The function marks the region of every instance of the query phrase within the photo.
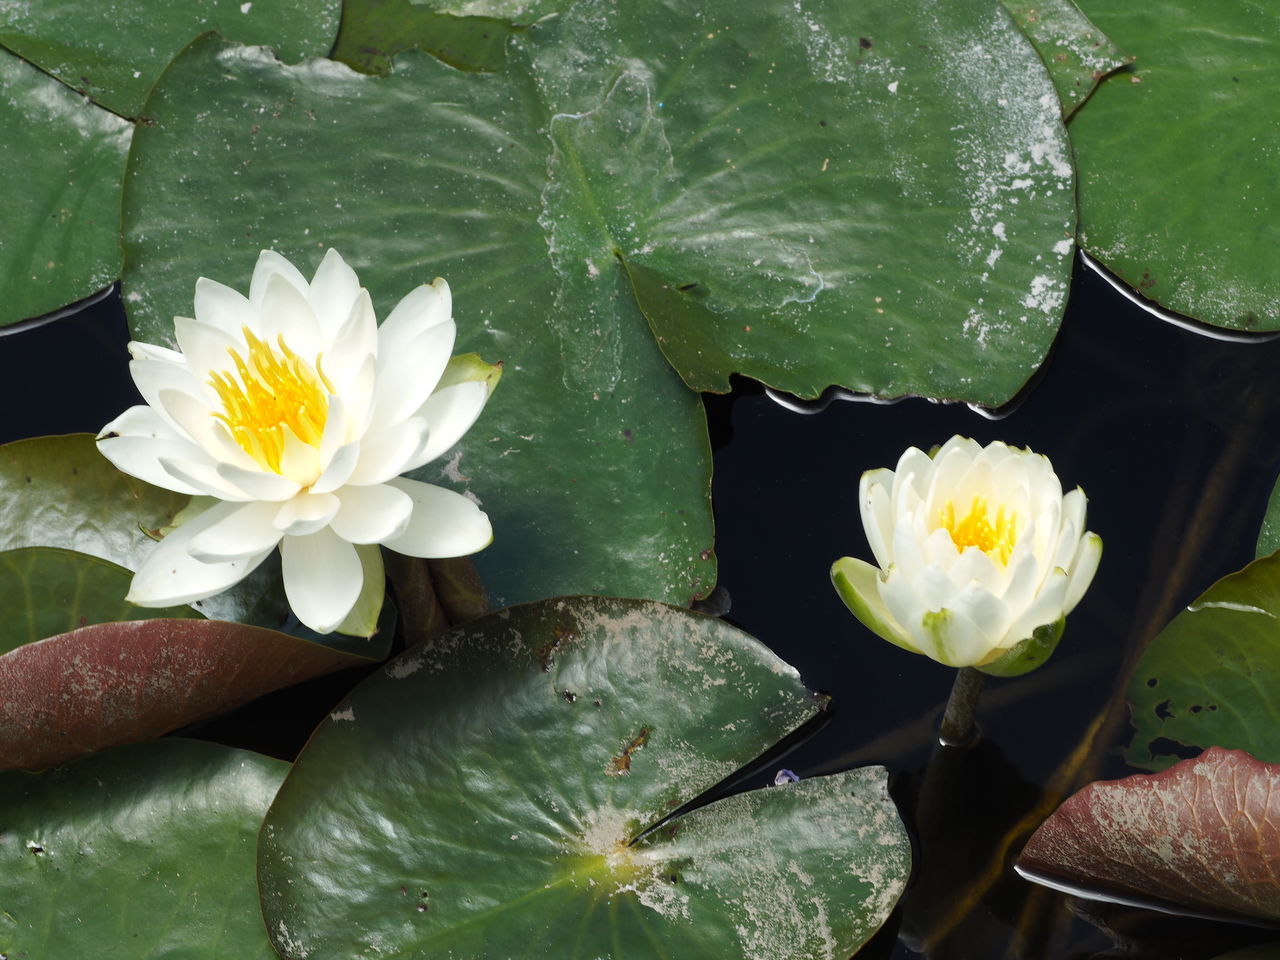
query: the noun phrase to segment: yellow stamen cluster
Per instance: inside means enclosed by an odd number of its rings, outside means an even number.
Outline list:
[[[976,547],[1002,565],[1007,565],[1014,549],[1018,532],[1018,519],[1015,513],[1007,513],[1002,505],[992,520],[985,497],[975,496],[966,514],[958,517],[954,503],[949,499],[940,510],[938,518],[939,526],[947,530],[957,550],[962,551],[967,547]]]
[[[246,326],[243,331],[248,348],[246,358],[233,348],[227,348],[235,368],[210,373],[209,383],[218,394],[224,410],[212,414],[225,425],[241,449],[266,469],[279,473],[286,446],[286,430],[291,431],[300,441],[314,448],[319,446],[328,414],[328,396],[335,390],[321,368],[321,356],[316,357],[314,366],[293,352],[279,335],[275,347],[257,337]]]

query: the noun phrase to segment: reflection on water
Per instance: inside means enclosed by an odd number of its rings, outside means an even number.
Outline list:
[[[1099,274],[1080,266],[1063,327],[1047,366],[1004,417],[995,421],[965,407],[910,399],[894,403],[829,402],[810,415],[798,415],[746,381],[731,396],[706,398],[715,454],[716,553],[731,607],[728,617],[796,666],[809,685],[834,697],[834,718],[787,757],[784,765],[802,778],[871,761],[885,763],[896,775],[895,794],[916,830],[918,869],[909,899],[861,956],[906,958],[1089,957],[1108,949],[1110,939],[1073,916],[1060,895],[1030,887],[1007,868],[1027,834],[1054,807],[1056,793],[1086,779],[1130,773],[1109,747],[1127,735],[1123,711],[1107,711],[1134,653],[1178,610],[1220,576],[1248,563],[1280,459],[1279,343],[1208,338],[1165,322],[1124,299]],[[874,638],[850,616],[828,581],[828,567],[840,555],[871,557],[858,518],[855,490],[862,470],[892,465],[908,444],[926,448],[956,433],[1030,447],[1049,456],[1066,486],[1081,485],[1090,497],[1088,525],[1106,542],[1102,566],[1049,665],[1019,680],[989,679],[978,716],[986,739],[967,753],[934,750],[936,724],[953,672]],[[94,430],[138,398],[127,374],[126,329],[114,296],[63,319],[0,338],[0,441],[48,433]],[[265,746],[276,754],[297,748],[309,727],[342,694],[342,678],[262,700],[236,725],[216,727],[238,744],[254,744],[242,732],[271,726],[282,741]],[[1190,933],[1179,941],[1184,956],[1214,956],[1232,941],[1219,929],[1199,949]],[[750,787],[768,783],[781,764],[773,763]],[[1080,748],[1092,728],[1100,731],[1096,749]],[[262,721],[289,716],[292,729]]]

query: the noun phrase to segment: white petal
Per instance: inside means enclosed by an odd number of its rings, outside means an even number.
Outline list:
[[[492,539],[492,530],[488,517],[468,498],[451,490],[400,477],[390,481],[390,485],[408,494],[413,499],[413,514],[406,529],[398,536],[383,541],[388,548],[409,556],[429,558],[442,558],[468,555],[485,547]]]
[[[242,328],[252,323],[254,314],[246,297],[230,287],[201,276],[196,282],[194,304],[195,319],[219,329],[237,340],[242,339]]]
[[[361,441],[359,461],[347,482],[356,485],[366,485],[383,483],[399,475],[428,442],[428,426],[425,420],[415,417],[365,436]]]
[[[281,542],[283,579],[286,595],[294,612],[303,623],[320,633],[329,633],[345,619],[359,597],[363,583],[363,566],[354,546],[326,528],[307,536],[286,536]]]
[[[300,440],[290,426],[285,425],[282,431],[283,443],[279,466],[281,475],[295,482],[301,487],[309,487],[321,474],[321,463],[318,449]]]
[[[428,422],[429,432],[427,444],[405,469],[410,470],[436,459],[455,445],[474,423],[482,411],[487,401],[489,393],[486,383],[478,381],[457,383],[442,389],[431,395],[415,414]]]
[[[324,372],[338,393],[345,395],[359,385],[363,367],[376,357],[378,349],[378,329],[370,295],[362,289],[357,292],[348,314],[333,332],[329,334],[321,363]]]
[[[180,351],[158,346],[140,341],[130,341],[127,346],[131,358],[137,360],[152,360],[186,365],[187,361]]]
[[[243,490],[253,499],[272,501],[282,501],[295,495],[300,489],[300,485],[287,477],[265,471],[247,469],[231,463],[219,463],[217,469],[218,475],[226,481]]]
[[[214,438],[214,428],[218,422],[213,415],[213,410],[208,399],[179,389],[166,387],[159,390],[156,402],[152,404],[159,412],[189,437],[212,455],[221,452],[221,444]]]
[[[1069,583],[1067,572],[1060,568],[1052,571],[1035,598],[1028,607],[1015,617],[1001,646],[1010,647],[1031,636],[1036,628],[1056,622],[1065,613],[1065,599]]]
[[[1086,532],[1068,570],[1069,584],[1063,603],[1063,614],[1069,614],[1077,605],[1090,585],[1099,566],[1102,550],[1102,539],[1095,534]]]
[[[234,363],[230,351],[245,352],[245,346],[240,338],[206,322],[190,318],[174,317],[175,335],[193,376],[203,381],[207,372],[234,370]]]
[[[311,305],[304,293],[285,277],[278,273],[271,276],[267,282],[262,304],[259,336],[274,348],[278,346],[278,342],[281,337],[289,348],[310,364],[322,348],[319,324]]]
[[[309,284],[295,266],[283,256],[271,250],[260,251],[251,279],[249,298],[254,314],[258,313],[264,301],[268,285],[273,275],[281,275],[287,280],[301,293],[305,294],[309,288]],[[254,333],[260,333],[255,326]]]
[[[162,457],[159,462],[164,471],[176,481],[195,487],[200,494],[227,501],[240,502],[262,499],[251,495],[231,481],[222,476],[220,471],[225,464],[191,458],[179,458],[173,459]]]
[[[238,509],[239,505],[231,503],[219,503],[176,529],[161,541],[136,572],[127,599],[131,603],[148,607],[163,607],[193,602],[221,592],[238,582],[255,569],[269,555],[270,549],[243,559],[217,563],[204,563],[189,555],[188,545],[199,534],[213,526]]]
[[[331,341],[350,313],[352,305],[361,290],[357,275],[336,250],[331,247],[326,252],[311,281],[307,295],[319,322],[325,342]]]
[[[357,441],[344,445],[337,450],[330,459],[328,465],[311,487],[313,493],[327,493],[334,492],[347,483],[359,460],[361,444]]]
[[[891,496],[893,473],[889,469],[881,468],[864,472],[860,478],[859,491],[860,513],[865,533],[874,556],[881,569],[886,569],[893,561],[891,548],[893,523]]]
[[[163,415],[168,415],[160,396],[163,391],[175,391],[194,396],[204,396],[206,389],[193,375],[185,363],[179,364],[148,359],[130,361],[129,370],[134,383],[146,403]],[[180,423],[170,417],[170,422],[176,427],[182,428]]]
[[[237,504],[217,521],[191,538],[186,551],[193,557],[205,563],[216,563],[247,558],[274,549],[283,535],[271,524],[277,509],[276,504],[252,501],[247,503]]]
[[[451,319],[451,294],[447,282],[437,277],[430,285],[424,284],[414,289],[399,302],[379,328],[379,353],[388,350],[395,351],[422,331]]]
[[[136,405],[129,408],[102,428],[97,437],[99,441],[114,436],[125,438],[146,438],[172,440],[180,440],[190,443],[187,437],[153,409],[145,405]]]
[[[913,636],[914,641],[924,653],[939,662],[952,667],[971,666],[980,662],[991,652],[992,646],[984,632],[969,616],[957,610],[944,609],[923,614],[919,621],[906,625]]]
[[[410,415],[422,405],[434,390],[450,358],[456,335],[456,328],[451,320],[433,326],[392,350],[384,352],[380,343],[377,361],[377,382],[375,398],[375,422],[379,424],[395,423]]]
[[[414,508],[414,501],[403,491],[387,483],[369,486],[346,486],[337,494],[342,506],[330,522],[334,531],[344,539],[357,544],[375,544],[394,538],[406,530]]]
[[[151,484],[185,494],[198,494],[206,492],[196,485],[173,477],[163,466],[161,461],[167,459],[183,460],[205,456],[204,452],[187,440],[168,436],[122,435],[100,439],[97,444],[99,452],[121,471]],[[149,407],[133,408],[143,410],[159,419]],[[121,418],[104,428],[104,433],[109,432]]]
[[[300,537],[313,534],[327,526],[337,513],[341,504],[337,497],[329,493],[316,494],[301,492],[278,507],[272,521],[274,527],[283,534],[292,537]]]

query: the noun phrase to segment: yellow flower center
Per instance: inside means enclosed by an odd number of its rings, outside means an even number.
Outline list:
[[[1007,565],[1015,546],[1018,532],[1018,518],[1016,513],[1007,514],[1004,507],[1000,506],[993,519],[985,497],[975,496],[966,514],[958,516],[954,503],[949,499],[939,511],[939,526],[947,530],[957,549],[962,552],[966,547],[976,547],[1002,565]]]
[[[321,368],[321,355],[316,355],[314,367],[291,350],[281,334],[275,347],[258,338],[246,327],[242,330],[248,347],[247,358],[233,348],[227,348],[235,367],[219,372],[210,372],[209,382],[222,402],[222,411],[211,414],[225,425],[241,449],[266,469],[280,474],[288,430],[307,446],[318,448],[328,415],[328,395],[335,390]]]

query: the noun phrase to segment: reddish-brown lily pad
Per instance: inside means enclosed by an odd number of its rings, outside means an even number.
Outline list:
[[[1264,764],[1243,751],[1212,747],[1196,758],[1185,760],[1156,775],[1133,775],[1120,780],[1092,783],[1065,801],[1032,836],[1015,866],[1026,879],[1079,895],[1197,916],[1267,924],[1280,923],[1280,765]]]
[[[160,619],[91,625],[20,647],[0,657],[0,770],[15,768],[37,769],[52,766],[111,745],[143,741],[239,705],[268,692],[336,670],[367,664],[369,660],[264,628],[220,621]]]

